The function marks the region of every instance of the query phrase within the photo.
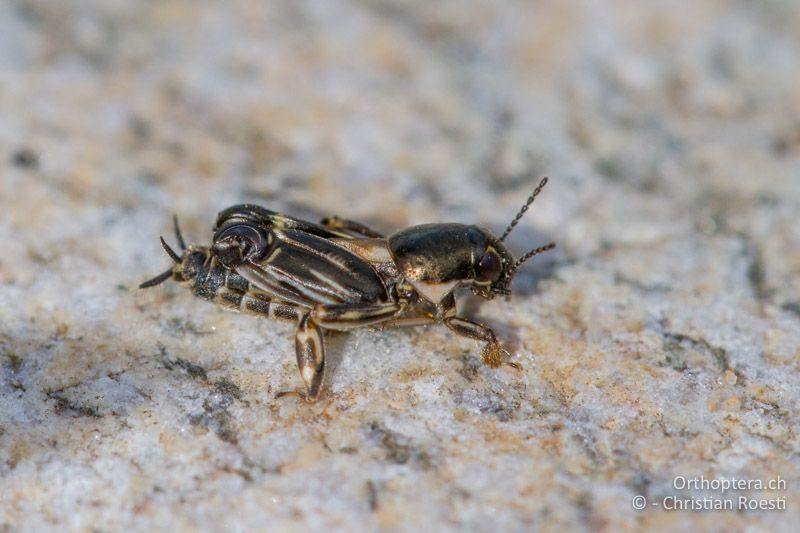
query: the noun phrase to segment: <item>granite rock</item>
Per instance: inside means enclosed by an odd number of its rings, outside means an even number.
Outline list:
[[[640,1],[583,2],[352,0],[171,2],[9,0],[0,8],[0,530],[342,530],[668,530],[792,531],[800,518],[800,224],[800,75],[800,9],[796,2]],[[554,239],[559,249],[530,263],[515,280],[513,299],[482,303],[464,294],[462,311],[494,326],[520,369],[483,367],[479,347],[439,326],[333,335],[324,397],[314,405],[274,395],[299,385],[290,326],[225,312],[173,284],[140,291],[136,285],[168,266],[157,236],[171,234],[171,214],[178,214],[188,239],[207,244],[216,211],[245,200],[313,220],[333,213],[361,220],[387,232],[416,223],[442,221],[476,222],[501,232],[543,175],[552,181],[509,240],[516,254]],[[785,511],[665,511],[665,498],[722,499],[783,500]],[[777,490],[681,489],[679,479],[785,481]],[[649,500],[644,512],[631,507],[637,494]]]

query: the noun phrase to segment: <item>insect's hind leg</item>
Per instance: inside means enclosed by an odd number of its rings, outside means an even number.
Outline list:
[[[400,312],[401,308],[397,303],[384,303],[382,304],[349,304],[317,305],[311,312],[315,322],[326,329],[341,330],[347,330],[379,323],[392,319]]]
[[[296,357],[299,371],[306,387],[306,394],[299,394],[308,400],[316,400],[319,394],[324,373],[325,361],[325,350],[323,334],[325,329],[338,330],[345,330],[385,321],[395,316],[401,308],[395,303],[382,304],[361,306],[349,304],[327,305],[318,305],[312,310],[302,315],[299,321],[295,337]],[[278,396],[286,395],[282,393]]]
[[[356,236],[361,236],[371,238],[383,238],[384,235],[358,222],[336,216],[331,216],[321,220],[320,224],[326,227],[337,230],[343,230]]]
[[[472,321],[461,317],[454,316],[445,318],[443,322],[450,330],[460,335],[477,340],[486,342],[481,354],[481,359],[483,363],[495,369],[507,361],[504,360],[508,354],[503,349],[498,341],[494,332],[490,327]],[[513,367],[519,367],[514,363],[507,363]]]
[[[308,312],[301,317],[298,325],[295,338],[296,357],[299,371],[306,387],[305,399],[310,400],[316,400],[319,394],[324,373],[325,359],[325,349],[322,329],[315,322]]]

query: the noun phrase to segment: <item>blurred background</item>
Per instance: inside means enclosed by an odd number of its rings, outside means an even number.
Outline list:
[[[0,447],[0,527],[143,527],[412,528],[418,519],[441,528],[485,530],[500,525],[516,531],[545,526],[629,529],[643,526],[708,527],[739,523],[780,529],[798,517],[797,478],[800,332],[800,4],[792,0],[492,1],[328,0],[280,1],[147,0],[5,0],[0,8]],[[518,278],[512,301],[465,307],[498,329],[524,370],[518,374],[475,366],[477,347],[436,328],[411,332],[357,333],[333,344],[341,362],[330,376],[329,399],[316,406],[273,402],[271,394],[296,382],[290,328],[224,313],[173,286],[140,292],[134,288],[169,264],[157,242],[178,214],[188,240],[207,245],[216,212],[245,200],[310,220],[336,213],[390,232],[418,222],[476,222],[501,233],[543,175],[552,180],[509,241],[517,254],[554,239],[558,252],[534,260]],[[668,496],[674,474],[792,478],[789,512],[757,515],[633,512],[631,496]]]

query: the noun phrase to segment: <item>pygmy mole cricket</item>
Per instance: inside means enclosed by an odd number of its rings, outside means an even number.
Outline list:
[[[455,292],[464,286],[489,301],[497,295],[510,295],[510,283],[522,263],[556,246],[552,243],[533,249],[515,260],[503,242],[547,183],[544,177],[499,239],[481,226],[452,223],[425,224],[409,227],[387,237],[359,223],[337,217],[326,218],[317,224],[281,214],[253,204],[237,205],[223,210],[217,217],[211,246],[186,246],[175,218],[175,234],[183,253],[178,254],[161,237],[161,244],[175,264],[168,270],[139,286],[143,288],[155,286],[170,278],[190,287],[194,294],[233,310],[297,323],[295,342],[297,363],[306,388],[302,396],[312,401],[319,396],[325,363],[324,330],[343,330],[372,325],[389,327],[442,323],[459,335],[485,342],[481,361],[494,368],[503,363],[504,353],[492,328],[457,315]]]

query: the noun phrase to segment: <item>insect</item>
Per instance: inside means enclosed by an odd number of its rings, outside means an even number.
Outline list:
[[[511,295],[510,284],[521,264],[533,257],[555,247],[554,242],[531,250],[516,260],[503,243],[547,183],[544,177],[499,239],[481,226],[450,223],[426,224],[409,227],[387,237],[357,222],[337,217],[325,218],[318,224],[283,215],[253,204],[236,205],[218,213],[211,246],[186,245],[175,217],[175,234],[182,253],[176,253],[161,236],[161,244],[175,265],[139,286],[143,288],[156,286],[170,278],[191,288],[193,294],[231,309],[274,319],[292,321],[296,324],[295,343],[297,364],[306,389],[299,394],[310,401],[319,396],[325,364],[324,332],[369,326],[390,327],[442,323],[458,335],[484,342],[482,361],[493,368],[503,364],[505,354],[492,328],[457,315],[455,292],[464,287],[488,301],[499,295]]]

